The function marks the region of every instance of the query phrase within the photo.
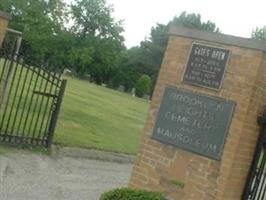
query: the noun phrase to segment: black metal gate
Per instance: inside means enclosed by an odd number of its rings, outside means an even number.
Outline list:
[[[260,117],[258,121],[261,126],[261,130],[254,156],[247,180],[247,181],[244,192],[242,198],[244,200],[265,200],[266,198],[266,112],[265,112],[262,117]]]
[[[51,145],[56,124],[66,84],[66,80],[62,80],[60,73],[53,72],[45,68],[34,66],[27,64],[23,56],[18,55],[18,48],[19,37],[14,33],[6,33],[8,34],[0,51],[0,142],[48,147]]]

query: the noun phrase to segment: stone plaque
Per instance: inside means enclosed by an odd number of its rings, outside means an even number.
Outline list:
[[[235,103],[232,101],[191,92],[171,87],[166,87],[162,101],[159,110],[153,132],[152,138],[178,147],[204,156],[219,160],[221,156],[225,140],[231,121],[232,115],[234,111]]]
[[[192,46],[183,77],[183,82],[194,85],[205,87],[210,89],[219,90],[221,89],[222,84],[225,71],[229,58],[230,51],[222,48],[205,45],[194,43]]]

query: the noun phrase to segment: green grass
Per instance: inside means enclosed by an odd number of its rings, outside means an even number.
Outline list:
[[[31,70],[28,70],[20,65],[17,67],[12,69],[12,78],[10,78],[5,94],[5,98],[3,102],[3,105],[0,110],[1,123],[0,125],[1,129],[1,133],[12,133],[13,135],[22,136],[32,137],[36,138],[37,136],[40,138],[44,137],[46,133],[45,128],[49,120],[49,114],[53,103],[51,98],[49,99],[43,96],[35,94],[34,91],[41,92],[48,92],[54,94],[56,89],[54,86],[52,87],[51,83],[46,84],[43,78],[38,78],[38,75]],[[2,67],[3,61],[0,60],[0,74],[2,74],[4,68]],[[5,68],[4,73],[3,72],[5,78],[9,68]],[[46,73],[45,77],[52,79]],[[2,93],[2,82],[0,88]],[[2,120],[3,115],[5,120],[3,122]],[[44,74],[42,70],[40,74]]]
[[[74,79],[69,79],[68,82],[55,134],[54,142],[63,145],[87,148],[92,148],[110,151],[127,153],[130,154],[136,154],[140,137],[144,124],[148,107],[148,102],[144,100],[130,96],[130,95],[89,83],[90,82]]]
[[[181,181],[177,180],[171,180],[170,183],[174,186],[178,188],[184,188],[185,184]]]
[[[127,94],[103,87],[97,86],[89,82],[76,79],[69,79],[58,122],[54,138],[54,142],[60,145],[99,149],[103,150],[133,154],[137,153],[138,144],[145,120],[148,107],[148,101],[133,97]],[[13,89],[9,93],[10,97],[8,102],[8,94],[5,99],[4,104],[8,103],[5,109],[0,109],[0,117],[5,116],[2,126],[2,132],[14,133],[19,136],[36,137],[42,138],[46,134],[45,128],[49,118],[49,112],[52,105],[52,100],[42,96],[34,94],[33,91],[47,92],[50,93],[49,89],[51,86],[50,82],[47,86],[41,78],[37,79],[37,74],[18,65],[17,70],[13,70],[15,76],[13,84]],[[3,60],[0,59],[0,75],[2,71]],[[49,107],[45,111],[44,106],[40,106],[40,102]],[[11,87],[12,80],[11,79],[8,88]],[[21,92],[24,84],[26,89]],[[53,86],[52,92],[53,94],[55,89]]]

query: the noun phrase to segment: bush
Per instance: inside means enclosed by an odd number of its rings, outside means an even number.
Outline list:
[[[103,193],[100,198],[100,200],[166,200],[166,199],[161,193],[155,192],[151,192],[143,190],[132,189],[126,188],[123,188],[119,189],[115,189],[111,191]]]
[[[141,97],[143,97],[143,95],[148,93],[150,89],[151,84],[151,80],[149,76],[147,75],[142,75],[137,82],[135,88],[136,86],[136,96]]]

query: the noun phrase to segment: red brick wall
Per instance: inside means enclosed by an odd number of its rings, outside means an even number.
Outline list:
[[[213,42],[204,42],[205,43],[230,49],[231,55],[228,66],[225,73],[222,89],[218,92],[198,87],[187,85],[181,82],[184,69],[191,46],[193,42],[203,42],[199,40],[175,36],[171,36],[168,45],[154,92],[142,138],[140,148],[132,173],[129,185],[129,187],[160,191],[166,194],[170,199],[179,200],[239,200],[241,196],[250,164],[253,154],[259,130],[256,121],[258,114],[262,112],[264,103],[266,99],[266,57],[262,51],[212,43]],[[168,85],[183,88],[188,90],[232,100],[237,103],[231,124],[225,144],[223,154],[220,161],[214,160],[185,151],[173,146],[164,144],[150,138],[152,133],[164,89]],[[182,185],[173,184],[173,180],[184,184],[184,188]]]

